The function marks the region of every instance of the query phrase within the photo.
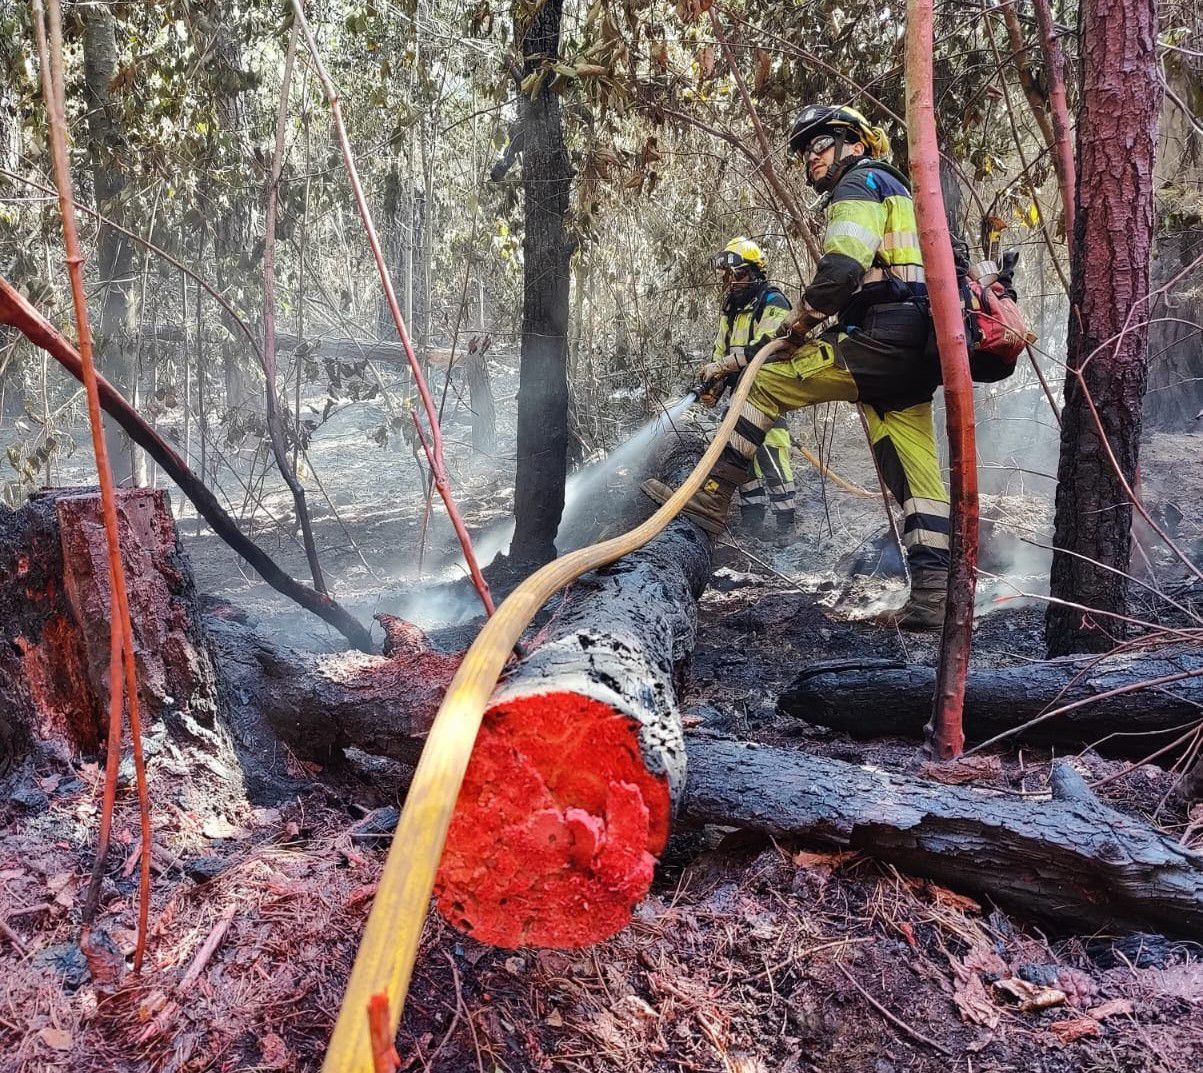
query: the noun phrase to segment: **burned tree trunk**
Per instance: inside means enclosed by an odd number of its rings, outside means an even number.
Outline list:
[[[1157,50],[1157,0],[1091,0],[1083,6],[1082,45],[1083,83],[1078,125],[1077,207],[1072,249],[1068,360],[1057,487],[1054,550],[1050,582],[1052,598],[1045,623],[1049,656],[1108,650],[1123,633],[1128,587],[1132,508],[1129,492],[1136,478],[1147,367],[1149,270],[1153,227],[1154,161],[1162,86]],[[1101,613],[1082,612],[1081,605]]]
[[[0,512],[0,640],[0,738],[11,751],[26,747],[32,738],[61,740],[71,753],[98,751],[107,728],[111,607],[105,542],[98,495],[93,489],[63,489],[36,494],[21,510]],[[118,522],[129,595],[144,721],[161,719],[178,726],[213,728],[217,712],[217,680],[195,609],[195,591],[163,490],[121,490],[118,495]]]
[[[343,749],[352,744],[367,752],[412,764],[417,762],[424,738],[463,654],[443,652],[432,647],[419,629],[393,616],[378,616],[386,635],[382,656],[354,652],[319,654],[286,648],[270,641],[242,611],[225,601],[209,600],[203,620],[220,668],[225,700],[225,715],[248,767],[275,749],[280,739],[302,756],[330,767],[343,763]],[[268,784],[272,773],[265,768],[257,773]]]
[[[619,931],[650,885],[656,857],[665,846],[684,775],[684,751],[677,702],[680,669],[694,644],[697,602],[712,569],[711,539],[690,522],[678,520],[650,544],[609,567],[585,576],[567,592],[536,640],[537,647],[502,680],[486,712],[448,836],[437,888],[439,910],[455,925],[484,941],[504,946],[580,947]]]
[[[1105,754],[1141,758],[1178,737],[1187,726],[1203,718],[1203,652],[1197,648],[1178,648],[1123,657],[1063,659],[1000,669],[975,671],[968,676],[965,700],[965,731],[970,745],[1019,728],[1049,710],[1081,703],[1079,707],[1017,732],[1017,740],[1045,746],[1094,747]],[[778,700],[779,712],[864,739],[885,736],[920,737],[929,713],[935,670],[888,660],[821,661],[802,672]],[[1095,702],[1083,703],[1115,690],[1128,690]]]
[[[689,740],[689,777],[682,813],[686,821],[727,825],[861,851],[915,875],[930,877],[1081,934],[1096,929],[1148,930],[1150,925],[1171,934],[1203,938],[1203,857],[1139,821],[1101,804],[1067,762],[1054,765],[1051,801],[1030,802],[984,791],[943,785],[873,769],[757,745],[699,738]]]
[[[491,456],[496,448],[496,406],[489,373],[486,354],[490,341],[488,336],[477,336],[470,342],[465,368],[465,377],[468,389],[472,419],[472,444],[474,450],[485,456]]]
[[[524,275],[515,490],[515,529],[510,555],[517,562],[541,564],[556,557],[555,538],[563,510],[568,454],[567,330],[569,307],[569,266],[572,249],[566,227],[572,171],[563,136],[559,98],[551,89],[547,64],[558,57],[563,0],[547,0],[533,8],[533,14],[517,16],[516,36],[521,40],[525,74],[543,79],[537,91],[521,96],[523,153],[522,176],[524,203],[523,271]]]

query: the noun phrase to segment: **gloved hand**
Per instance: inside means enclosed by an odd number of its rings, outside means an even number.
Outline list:
[[[737,372],[747,366],[748,360],[744,348],[738,347],[732,349],[728,355],[720,360],[707,363],[700,368],[697,374],[699,382],[704,387],[721,380],[732,373]]]
[[[712,409],[717,406],[723,394],[726,383],[725,379],[721,379],[704,386],[698,396],[698,400],[706,409]]]
[[[800,343],[808,336],[811,331],[825,320],[828,315],[803,303],[790,318],[779,327],[777,333],[778,337],[787,338]]]

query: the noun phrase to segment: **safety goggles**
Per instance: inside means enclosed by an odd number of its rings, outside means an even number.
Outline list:
[[[748,266],[743,257],[733,251],[725,250],[712,256],[712,266],[716,272],[731,273],[744,271]]]
[[[802,150],[801,156],[804,158],[811,156],[819,156],[835,145],[836,138],[828,133],[814,137]]]

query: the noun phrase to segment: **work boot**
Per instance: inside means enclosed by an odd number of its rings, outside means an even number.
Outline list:
[[[941,630],[944,623],[948,577],[947,571],[942,569],[922,569],[913,571],[911,589],[907,601],[901,608],[889,613],[884,617],[887,624],[903,629],[915,631]]]
[[[776,521],[775,533],[771,541],[776,548],[787,548],[792,546],[796,540],[795,525],[795,514],[793,510],[776,513],[775,517]]]
[[[718,536],[724,532],[728,513],[737,488],[748,480],[748,469],[720,459],[711,471],[699,489],[686,503],[681,512],[708,532]],[[650,478],[641,484],[642,491],[657,503],[664,504],[676,491],[660,480]]]
[[[740,530],[749,537],[760,540],[766,537],[765,519],[766,513],[764,506],[747,506],[746,504],[741,506],[740,523]]]

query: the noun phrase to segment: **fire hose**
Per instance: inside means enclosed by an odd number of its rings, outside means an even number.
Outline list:
[[[732,434],[742,405],[761,366],[791,342],[782,338],[760,349],[732,393],[731,404],[711,443],[687,479],[651,517],[627,533],[572,552],[550,562],[522,582],[490,617],[465,655],[437,713],[420,756],[379,882],[322,1069],[324,1073],[373,1073],[374,1067],[368,1005],[379,996],[387,998],[387,1029],[390,1042],[399,1024],[437,871],[454,809],[487,703],[511,653],[532,618],[552,595],[588,571],[606,566],[649,543],[673,521],[705,480]]]

